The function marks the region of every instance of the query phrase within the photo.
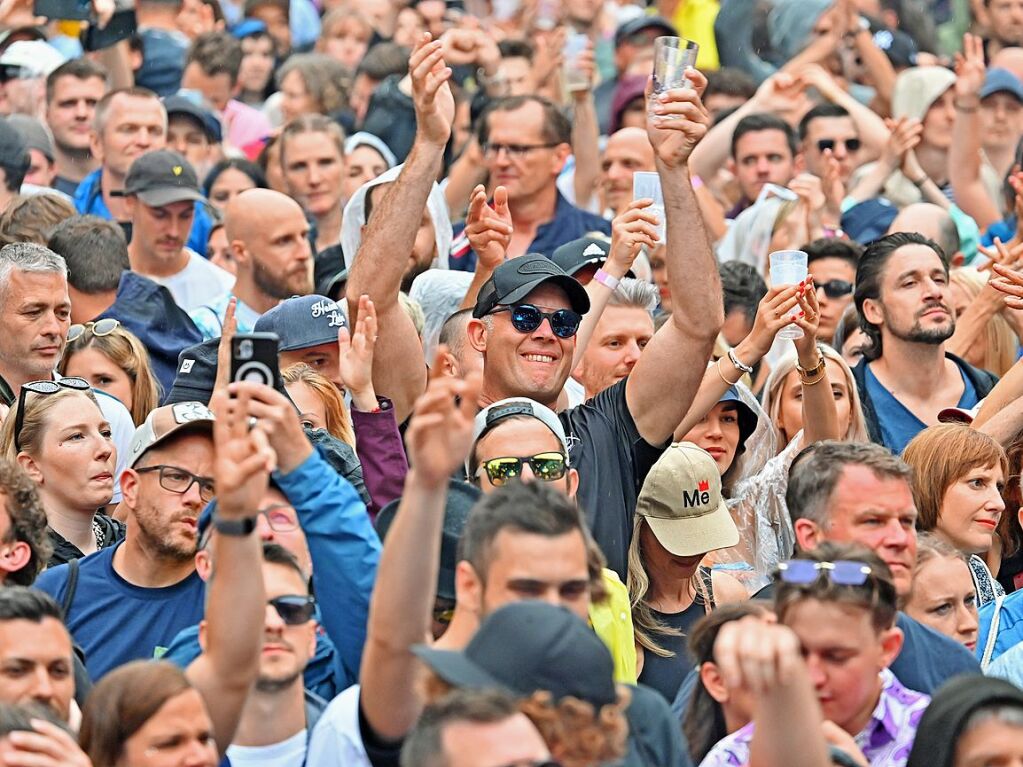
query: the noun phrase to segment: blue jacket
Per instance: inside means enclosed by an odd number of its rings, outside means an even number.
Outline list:
[[[114,219],[103,198],[100,179],[102,169],[97,169],[84,178],[79,185],[74,197],[75,206],[79,214],[95,215],[107,220]],[[194,219],[186,246],[201,256],[206,256],[208,238],[213,226],[213,220],[206,206],[200,202],[196,202]]]
[[[317,449],[313,455],[287,475],[274,474],[274,479],[283,494],[294,507],[305,535],[313,566],[313,590],[317,594],[321,625],[336,649],[332,663],[333,687],[314,666],[328,648],[317,645],[317,654],[307,670],[306,687],[328,700],[357,680],[365,638],[369,604],[380,556],[381,544],[360,497],[354,488],[330,467]],[[174,654],[173,661],[185,666],[200,653],[195,629],[187,629],[176,637],[166,655]],[[314,671],[314,685],[309,682],[310,670]],[[191,656],[186,650],[187,643],[192,646]]]
[[[1023,640],[1023,591],[1016,591],[1006,596],[1002,602],[998,614],[998,623],[993,652],[989,660],[993,661]],[[983,658],[993,623],[997,604],[997,600],[984,604],[978,611],[979,624],[976,651],[978,659]]]
[[[186,312],[177,305],[167,288],[129,270],[125,270],[122,274],[114,303],[96,319],[109,317],[115,318],[127,329],[137,336],[148,350],[153,371],[160,383],[164,394],[170,391],[175,379],[179,355],[182,350],[202,342],[202,336]]]

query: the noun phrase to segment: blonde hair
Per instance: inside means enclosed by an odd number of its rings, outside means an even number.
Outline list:
[[[320,399],[324,405],[327,433],[354,448],[356,443],[354,431],[347,408],[341,395],[335,386],[326,378],[304,363],[297,363],[286,368],[281,374],[285,385],[302,383],[309,387]]]
[[[646,518],[639,514],[634,514],[632,537],[627,556],[627,584],[636,639],[643,648],[661,657],[674,657],[674,652],[659,645],[653,638],[654,634],[681,636],[681,632],[677,629],[666,625],[655,617],[646,597],[650,587],[650,579],[645,567],[641,546],[641,534]],[[705,604],[710,605],[709,595],[704,594],[698,567],[689,581],[695,585],[697,596],[702,598]]]
[[[968,565],[968,556],[956,548],[946,540],[934,532],[921,532],[917,537],[917,557],[914,569],[914,578],[927,562],[938,559],[957,559]]]
[[[4,419],[0,432],[0,448],[4,457],[15,464],[20,451],[34,456],[38,456],[41,452],[44,434],[49,423],[48,415],[60,402],[69,397],[80,396],[85,397],[100,409],[93,391],[72,389],[62,387],[57,392],[47,395],[28,393],[24,400],[24,415],[21,430],[18,436],[21,447],[21,451],[15,446],[15,430],[20,402],[15,404]]]
[[[845,441],[860,442],[869,442],[867,430],[857,386],[850,367],[839,352],[829,346],[822,344],[818,347],[825,359],[838,365],[843,372],[850,402],[850,421],[848,429],[841,439]],[[795,370],[798,361],[796,353],[789,353],[779,360],[771,372],[764,386],[763,401],[769,417],[779,435],[785,437],[786,445],[795,435],[782,434],[778,425],[785,382],[790,374]]]
[[[918,433],[905,448],[902,458],[913,470],[912,492],[918,512],[917,529],[929,532],[937,527],[945,494],[952,485],[973,470],[998,465],[1001,469],[1005,480],[1008,476],[1008,464],[1005,451],[993,438],[964,424],[948,423],[929,427]]]
[[[132,399],[130,413],[134,426],[140,426],[151,411],[159,405],[161,387],[152,370],[148,350],[135,335],[120,325],[109,333],[101,336],[94,335],[94,326],[86,325],[81,335],[73,341],[69,342],[57,370],[64,375],[74,354],[89,348],[95,348],[127,375],[131,383]]]
[[[1001,377],[1015,364],[1019,340],[1009,323],[1002,314],[996,313],[987,323],[981,338],[984,344],[984,355],[981,367]],[[950,271],[950,283],[961,288],[971,301],[976,298],[988,282],[977,269],[970,267],[960,267]]]

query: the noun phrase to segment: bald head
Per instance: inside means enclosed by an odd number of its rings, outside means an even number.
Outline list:
[[[608,139],[602,164],[601,186],[604,193],[606,206],[616,214],[622,211],[632,198],[633,174],[637,171],[655,171],[654,152],[645,130],[634,127],[628,127],[615,132]]]
[[[1023,48],[1019,47],[1008,47],[1002,49],[994,55],[989,65],[990,68],[1003,68],[1008,70],[1019,79],[1023,82]]]
[[[237,283],[234,291],[240,299],[253,306],[243,295],[247,290],[257,290],[266,299],[280,300],[295,295],[304,295],[312,292],[313,258],[308,236],[310,228],[302,208],[291,197],[270,189],[252,189],[241,193],[230,201],[225,211],[225,228],[228,242],[237,265]]]
[[[903,208],[889,227],[888,234],[899,232],[916,232],[937,243],[951,261],[961,249],[960,240],[957,228],[950,214],[940,206],[930,203],[916,203]]]

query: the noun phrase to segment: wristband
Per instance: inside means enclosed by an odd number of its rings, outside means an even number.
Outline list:
[[[220,518],[215,512],[212,516],[212,523],[217,532],[224,535],[238,537],[245,537],[251,534],[256,528],[257,516],[246,517],[241,519],[233,519],[229,520]]]
[[[596,272],[593,279],[613,291],[617,289],[620,284],[620,280],[611,275],[602,268],[599,268]]]
[[[837,239],[845,237],[845,232],[838,226],[833,227],[824,225],[826,226],[822,226],[822,232],[823,238],[830,239]]]
[[[727,355],[733,366],[742,374],[754,375],[754,367],[741,362],[734,353],[734,349],[729,349]]]

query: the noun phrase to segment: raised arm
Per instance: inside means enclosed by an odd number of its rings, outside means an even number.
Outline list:
[[[587,73],[587,87],[571,93],[573,111],[571,143],[575,160],[574,187],[576,205],[587,210],[592,197],[595,192],[600,174],[599,126],[592,88],[594,76],[595,61],[592,43],[579,56],[575,65]]]
[[[983,127],[980,111],[980,93],[985,77],[983,41],[975,35],[965,34],[963,42],[963,52],[956,55],[955,116],[952,141],[949,152],[949,177],[957,205],[975,220],[982,231],[1002,218],[997,202],[991,199],[981,178]]]
[[[703,221],[690,179],[688,162],[693,149],[707,131],[709,116],[699,97],[706,85],[706,77],[691,68],[686,74],[693,87],[672,90],[659,97],[647,127],[663,192],[666,221],[666,265],[674,309],[669,320],[651,339],[628,379],[626,387],[626,401],[641,436],[650,444],[660,445],[670,438],[675,427],[690,408],[723,321],[723,306],[717,264]]]
[[[445,66],[440,41],[432,41],[425,32],[413,51],[409,64],[417,122],[416,138],[398,179],[390,185],[374,209],[346,288],[351,323],[356,321],[360,296],[367,294],[376,306],[380,333],[373,368],[373,380],[376,391],[392,400],[399,423],[407,418],[414,402],[425,386],[426,368],[421,344],[412,321],[398,301],[399,288],[413,248],[421,216],[434,183],[441,170],[444,149],[450,136],[454,115],[454,101],[447,82],[451,76],[451,69]]]
[[[494,202],[492,206],[487,202],[486,189],[481,183],[473,190],[470,200],[465,228],[465,233],[473,250],[478,255],[473,279],[458,309],[470,308],[475,305],[479,291],[495,270],[505,259],[513,231],[513,223],[508,204],[507,190],[501,185],[494,190]]]
[[[808,64],[800,70],[799,75],[804,83],[814,87],[824,99],[846,109],[856,126],[867,152],[863,160],[873,159],[880,155],[890,135],[883,119],[868,107],[860,103],[838,84],[830,74],[819,64]],[[868,35],[869,46],[874,47]],[[883,52],[877,51],[881,56],[885,57]]]
[[[437,364],[426,391],[416,404],[415,414],[406,435],[411,464],[402,499],[383,548],[376,585],[371,599],[368,632],[361,668],[361,710],[373,732],[387,742],[403,738],[419,717],[423,705],[416,686],[419,665],[410,649],[429,635],[440,555],[440,543],[449,477],[463,462],[470,446],[480,382],[478,374],[465,381],[442,376]],[[438,360],[445,349],[438,349]]]
[[[224,754],[234,735],[248,694],[257,676],[266,610],[264,587],[261,575],[262,553],[259,537],[253,534],[242,537],[219,533],[212,535],[213,574],[207,585],[206,617],[202,632],[203,653],[185,670],[189,680],[202,695],[213,720],[215,736],[220,753]],[[214,520],[238,520],[255,516],[261,504],[277,459],[262,428],[249,429],[249,394],[243,391],[234,399],[222,390],[215,393],[211,405],[217,416],[214,426],[215,459],[214,470],[217,492]]]

